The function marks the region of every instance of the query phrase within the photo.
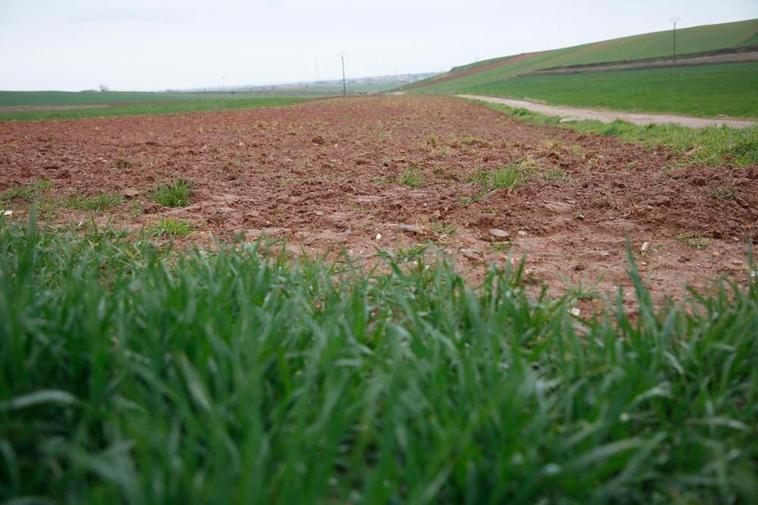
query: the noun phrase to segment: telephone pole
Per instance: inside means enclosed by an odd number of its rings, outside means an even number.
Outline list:
[[[681,19],[678,17],[673,17],[669,20],[673,23],[673,55],[672,66],[674,70],[676,67],[677,48],[676,43],[676,32],[677,24]]]
[[[341,51],[340,53],[342,69],[342,77],[343,97],[347,96],[346,95],[346,84],[345,67],[345,63],[344,59],[345,55],[345,51]]]

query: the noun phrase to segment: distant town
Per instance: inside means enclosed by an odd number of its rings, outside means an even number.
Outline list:
[[[308,92],[312,94],[332,93],[334,89],[342,87],[342,79],[329,80],[305,81],[288,83],[261,85],[227,86],[220,86],[175,90],[166,90],[173,92],[211,92],[268,93],[285,91],[300,92]],[[363,77],[346,79],[345,83],[349,93],[367,93],[384,91],[439,75],[439,71],[430,73],[410,73]]]

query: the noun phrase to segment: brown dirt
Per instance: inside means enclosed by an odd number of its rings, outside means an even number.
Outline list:
[[[291,248],[328,256],[343,251],[370,263],[376,261],[376,248],[400,251],[420,243],[452,257],[471,278],[481,277],[485,263],[506,261],[509,252],[518,257],[526,253],[529,278],[559,290],[575,282],[596,286],[602,293],[627,284],[625,242],[629,238],[646,281],[656,295],[680,296],[686,283],[702,287],[720,275],[746,278],[745,241],[755,237],[758,220],[758,166],[670,169],[678,160],[664,149],[650,150],[606,137],[579,134],[570,130],[527,125],[479,105],[447,97],[394,96],[326,100],[282,108],[160,116],[0,124],[0,190],[44,177],[55,184],[45,198],[113,192],[129,196],[127,203],[101,214],[61,209],[50,220],[75,223],[94,214],[98,222],[137,229],[169,216],[190,221],[195,230],[188,240],[207,244],[210,238],[255,240],[262,235],[287,239]],[[518,188],[484,192],[470,179],[478,168],[488,170],[523,160],[531,168],[527,182]],[[151,202],[148,195],[156,185],[183,176],[196,185],[191,207],[167,209]],[[411,189],[396,182],[404,171],[416,167],[423,175],[423,186]],[[489,234],[492,227],[510,233],[510,249]],[[685,236],[709,237],[706,249],[697,250]],[[713,196],[718,188],[728,188],[737,197],[727,201]],[[23,202],[13,202],[15,219],[24,219]]]

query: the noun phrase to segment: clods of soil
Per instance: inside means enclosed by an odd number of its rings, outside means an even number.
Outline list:
[[[746,243],[755,237],[758,220],[758,167],[678,167],[680,160],[663,148],[652,150],[607,137],[581,134],[566,129],[527,125],[480,105],[453,98],[430,96],[383,96],[322,100],[287,107],[221,112],[66,121],[0,123],[0,190],[45,178],[53,184],[43,197],[63,201],[72,195],[117,194],[123,202],[98,213],[61,207],[45,216],[51,223],[76,223],[87,217],[136,230],[168,217],[189,222],[194,230],[184,241],[208,242],[209,238],[253,241],[263,236],[286,239],[290,250],[328,257],[345,252],[367,263],[380,261],[377,250],[388,250],[409,261],[419,253],[448,255],[472,280],[481,276],[487,265],[525,256],[529,280],[559,291],[578,284],[603,294],[627,285],[627,242],[634,253],[644,278],[657,297],[682,295],[685,284],[704,287],[721,275],[744,279],[747,272]],[[165,208],[149,199],[158,185],[185,178],[194,186],[189,207]],[[24,219],[23,203],[13,201],[13,219]]]

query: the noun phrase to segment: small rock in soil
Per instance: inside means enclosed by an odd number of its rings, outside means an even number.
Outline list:
[[[423,233],[423,227],[422,227],[418,225],[406,224],[404,223],[399,225],[400,230],[410,233],[415,234],[419,234]]]
[[[570,211],[572,209],[572,205],[563,202],[553,201],[545,202],[545,207],[552,212],[557,213],[561,213]]]
[[[482,261],[482,254],[479,250],[472,248],[464,248],[460,250],[462,255],[470,260],[475,261]]]
[[[495,228],[493,228],[489,230],[489,234],[493,237],[497,239],[506,239],[510,237],[510,235],[507,231]]]

